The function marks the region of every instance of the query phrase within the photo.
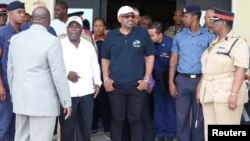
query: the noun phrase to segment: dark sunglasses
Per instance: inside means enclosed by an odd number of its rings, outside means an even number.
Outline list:
[[[124,17],[126,19],[133,18],[131,19],[135,18],[135,15],[124,15],[120,17]]]

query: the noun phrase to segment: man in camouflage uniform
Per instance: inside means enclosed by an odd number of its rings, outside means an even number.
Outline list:
[[[183,13],[182,9],[176,9],[175,13],[174,14],[173,18],[175,25],[171,26],[169,26],[165,32],[164,33],[164,34],[173,39],[176,34],[177,33],[181,31],[183,27]]]

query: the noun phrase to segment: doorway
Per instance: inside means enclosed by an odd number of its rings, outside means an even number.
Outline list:
[[[113,29],[119,26],[119,24],[117,21],[117,13],[120,7],[124,5],[129,5],[129,6],[138,8],[141,16],[146,15],[150,16],[151,17],[153,21],[158,21],[162,22],[165,27],[166,27],[173,24],[173,22],[172,17],[176,8],[176,0],[146,0],[148,1],[142,0],[107,0],[107,28],[109,29]]]

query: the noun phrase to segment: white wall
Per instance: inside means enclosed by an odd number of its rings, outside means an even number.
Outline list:
[[[9,4],[10,2],[17,1],[15,0],[0,0],[0,4],[1,3]]]
[[[249,15],[250,5],[250,0],[232,0],[232,10],[235,14],[234,27],[234,32],[235,32],[240,36],[241,36],[247,39],[249,46],[250,44],[250,32],[249,27],[250,19]]]

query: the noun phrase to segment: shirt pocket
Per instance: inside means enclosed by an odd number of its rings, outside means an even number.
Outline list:
[[[227,78],[219,79],[214,81],[215,92],[214,96],[215,94],[215,102],[222,103],[228,103],[228,99],[230,94],[231,94],[231,90],[233,83],[234,77],[225,77]]]

